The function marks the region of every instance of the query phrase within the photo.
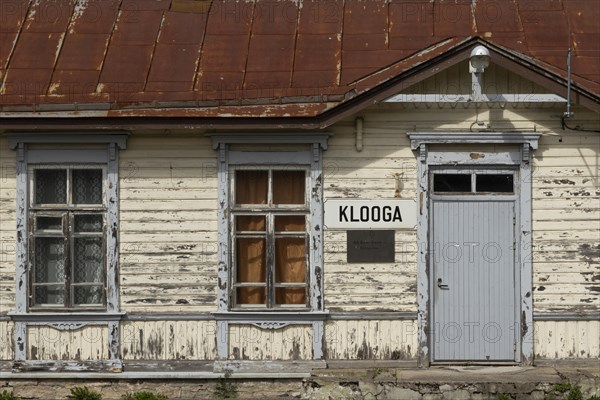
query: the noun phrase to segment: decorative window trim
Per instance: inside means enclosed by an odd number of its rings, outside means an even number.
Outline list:
[[[431,194],[429,188],[430,168],[441,165],[464,165],[513,166],[518,169],[519,181],[515,182],[520,191],[517,206],[519,211],[518,248],[518,286],[517,291],[520,298],[520,342],[517,344],[522,365],[531,365],[533,361],[533,306],[531,293],[532,289],[532,268],[531,257],[523,256],[530,253],[532,248],[531,182],[530,152],[538,148],[539,133],[499,132],[408,132],[412,148],[417,153],[417,196],[419,204],[418,209],[417,240],[420,245],[417,263],[418,340],[419,344],[418,355],[419,366],[428,367],[431,361],[430,328],[431,321],[429,269],[428,261],[430,220],[429,213],[429,198]],[[446,151],[431,151],[429,145],[447,145],[449,144],[505,144],[510,146],[504,149],[500,148],[482,158],[480,153],[470,153],[464,150],[453,150],[452,146],[448,146]]]
[[[108,326],[108,339],[109,363],[114,371],[121,364],[119,352],[119,320],[106,317],[119,315],[118,242],[119,223],[118,196],[119,175],[118,150],[125,149],[128,133],[116,132],[98,134],[86,132],[77,132],[65,134],[48,133],[12,133],[7,136],[9,147],[17,152],[17,200],[16,289],[16,301],[15,312],[9,314],[15,322],[15,364],[30,363],[26,358],[27,324],[36,324],[57,325],[66,320],[78,323],[92,323],[103,320]],[[32,165],[50,163],[63,164],[84,163],[84,161],[103,164],[106,172],[106,201],[107,205],[106,220],[107,229],[106,244],[106,271],[107,287],[105,312],[91,313],[89,311],[60,313],[28,312],[29,264],[28,245],[29,187],[29,170]],[[65,149],[39,150],[35,149],[30,152],[28,146],[33,144],[105,145],[105,149],[85,149],[74,151]]]
[[[245,135],[235,134],[218,134],[208,135],[212,140],[214,150],[218,151],[217,161],[218,185],[218,274],[217,301],[217,353],[219,359],[228,359],[228,344],[227,335],[229,322],[242,321],[260,325],[264,322],[280,322],[283,324],[267,325],[274,328],[283,327],[298,320],[298,316],[302,313],[302,324],[313,324],[313,359],[322,359],[323,355],[324,310],[323,293],[323,198],[322,153],[326,148],[331,133],[297,134],[266,133]],[[238,309],[231,309],[229,302],[230,282],[230,240],[231,236],[229,218],[230,196],[230,165],[267,164],[308,165],[310,178],[309,197],[310,218],[309,283],[309,310],[296,312],[272,310],[261,312],[251,311],[245,312]],[[230,144],[298,144],[311,145],[306,151],[275,152],[229,151]]]

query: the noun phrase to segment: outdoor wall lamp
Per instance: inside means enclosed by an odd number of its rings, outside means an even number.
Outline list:
[[[472,88],[471,101],[480,102],[484,100],[482,95],[483,75],[484,70],[489,66],[490,60],[490,54],[488,49],[485,46],[479,45],[473,49],[470,54],[469,70],[472,75]]]

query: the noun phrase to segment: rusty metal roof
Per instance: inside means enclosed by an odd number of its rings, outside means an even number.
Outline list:
[[[478,41],[484,41],[504,54],[562,82],[566,82],[566,53],[569,46],[573,48],[572,77],[577,91],[597,101],[600,88],[600,2],[585,0],[308,0],[301,1],[280,0],[3,0],[0,4],[0,116],[19,117],[22,113],[82,117],[194,117],[198,118],[257,117],[302,118],[323,115],[393,80],[398,84],[407,73]]]

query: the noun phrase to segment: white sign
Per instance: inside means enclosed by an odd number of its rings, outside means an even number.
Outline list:
[[[375,199],[371,200],[329,199],[324,202],[324,224],[326,228],[331,229],[413,229],[416,225],[417,209],[415,200],[399,199]]]

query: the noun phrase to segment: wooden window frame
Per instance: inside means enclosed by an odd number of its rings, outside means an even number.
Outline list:
[[[486,170],[470,167],[440,170],[436,168],[430,168],[431,178],[429,184],[429,189],[431,196],[483,196],[487,195],[498,196],[512,196],[517,194],[518,170],[516,167],[508,168],[507,167],[501,168],[487,166]],[[511,192],[489,191],[477,191],[477,177],[483,175],[494,175],[492,174],[508,175],[512,175],[513,179],[513,187]],[[436,191],[434,187],[435,177],[437,175],[444,175],[449,174],[466,175],[470,177],[470,190],[462,192],[450,191]]]
[[[230,277],[230,291],[229,302],[233,310],[260,310],[264,311],[279,310],[310,311],[310,300],[310,257],[308,251],[308,246],[310,242],[310,200],[308,195],[309,191],[310,173],[308,166],[296,165],[292,166],[286,165],[263,165],[259,166],[239,165],[231,168],[230,173],[230,213],[231,241],[230,245],[231,251],[230,263],[232,267]],[[264,236],[266,245],[266,280],[265,284],[266,296],[266,304],[262,305],[256,304],[240,304],[237,298],[237,287],[260,287],[254,283],[239,283],[237,279],[237,264],[236,241],[239,236],[236,227],[236,216],[253,216],[264,215],[266,224],[265,231],[253,234],[243,233],[241,237]],[[293,283],[288,285],[276,283],[275,248],[275,241],[278,236],[301,237],[297,232],[286,234],[276,233],[274,225],[274,218],[280,215],[303,215],[305,219],[305,230],[302,236],[305,240],[306,254],[306,275],[304,284]],[[273,192],[273,172],[282,170],[305,171],[305,192],[303,204],[277,205],[272,204]],[[268,183],[267,188],[268,204],[239,205],[235,203],[236,195],[236,189],[237,171],[268,171]],[[305,287],[305,305],[277,305],[275,298],[276,287],[289,287]]]
[[[16,152],[16,210],[17,227],[16,254],[16,276],[15,311],[8,314],[15,323],[14,336],[15,364],[36,364],[34,360],[27,360],[27,325],[47,325],[61,329],[72,326],[82,326],[88,324],[106,324],[108,329],[108,342],[109,360],[101,367],[113,371],[122,369],[122,362],[120,358],[120,327],[119,322],[124,315],[120,310],[119,265],[119,151],[126,149],[128,133],[123,131],[85,132],[76,131],[63,133],[51,132],[23,133],[19,132],[7,134],[9,148]],[[30,292],[29,256],[29,208],[31,200],[29,191],[30,177],[30,168],[39,165],[54,165],[58,166],[67,164],[103,166],[106,176],[104,197],[106,209],[105,227],[106,259],[106,287],[105,306],[100,310],[91,311],[87,309],[30,310],[28,296]],[[58,365],[65,370],[73,370],[80,371],[85,369],[78,362],[74,366],[67,361],[63,362],[52,361],[53,365]],[[93,365],[89,368],[98,368]]]
[[[70,164],[37,164],[29,167],[29,186],[28,190],[29,196],[28,220],[30,244],[29,249],[29,281],[28,310],[35,311],[75,312],[80,311],[106,311],[108,286],[107,277],[107,246],[106,225],[108,209],[106,196],[107,178],[107,164]],[[62,232],[60,236],[54,231],[55,236],[64,238],[65,244],[65,296],[63,306],[55,305],[41,305],[35,303],[35,275],[37,268],[35,264],[35,240],[39,234],[36,228],[36,218],[45,216],[62,218]],[[74,263],[74,241],[76,237],[101,237],[103,258],[102,268],[103,280],[102,285],[103,289],[102,303],[90,305],[84,305],[78,306],[73,303],[73,291],[76,284],[72,282]],[[66,202],[62,204],[36,204],[36,186],[37,172],[41,170],[65,170],[67,174],[66,183]],[[102,170],[102,185],[101,204],[79,205],[73,203],[72,192],[73,170],[87,170]],[[102,215],[103,224],[100,234],[84,234],[75,232],[74,221],[76,216],[83,215],[98,215]],[[43,237],[53,236],[51,232],[46,232]]]

